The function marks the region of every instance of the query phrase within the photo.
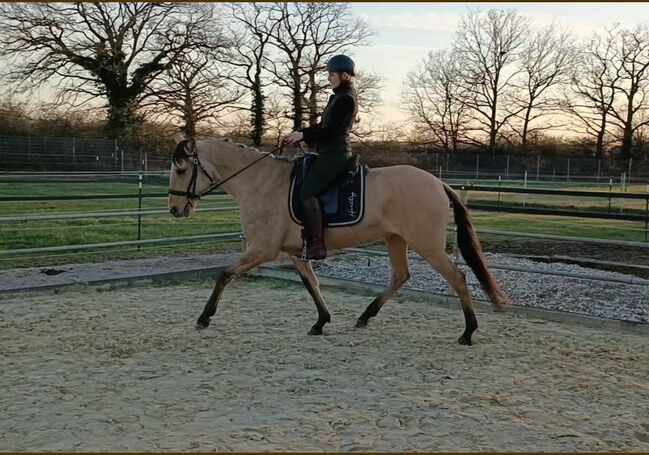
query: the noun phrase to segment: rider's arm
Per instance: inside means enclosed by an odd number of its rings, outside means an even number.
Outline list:
[[[308,143],[314,143],[320,140],[325,140],[337,133],[344,123],[348,116],[353,115],[354,107],[354,99],[350,96],[344,96],[338,99],[332,107],[331,120],[327,127],[322,127],[321,122],[313,126],[304,128],[299,130],[303,133],[304,141]]]

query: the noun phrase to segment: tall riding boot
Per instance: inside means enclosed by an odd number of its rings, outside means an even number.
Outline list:
[[[304,240],[306,241],[306,249],[303,248],[302,260],[313,260],[324,259],[326,256],[326,249],[324,241],[324,229],[321,209],[319,201],[316,197],[310,197],[303,201],[303,222],[304,226],[303,233]]]

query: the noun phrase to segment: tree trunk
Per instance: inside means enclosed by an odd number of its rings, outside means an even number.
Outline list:
[[[293,123],[293,129],[296,130],[302,128],[303,120],[303,101],[301,91],[299,86],[299,82],[297,82],[293,89],[293,100],[292,100],[294,116]]]
[[[603,159],[604,137],[606,129],[606,113],[602,117],[602,121],[598,132],[597,137],[595,153],[597,159]]]
[[[497,120],[496,122],[497,110],[497,95],[495,92],[494,94],[490,122],[489,152],[491,152],[494,156],[496,153],[496,126]]]
[[[257,75],[255,79],[255,83],[253,86],[253,99],[251,109],[253,131],[252,132],[252,139],[255,146],[261,146],[265,123],[264,114],[264,100],[265,98],[262,90],[260,77]]]
[[[489,148],[489,152],[491,152],[494,156],[496,153],[496,133],[495,120],[493,117],[490,129]]]
[[[634,93],[632,91],[628,101],[627,116],[626,121],[624,124],[624,130],[620,158],[624,160],[628,160],[632,157],[633,141],[633,127],[632,123],[633,119],[633,97]]]
[[[530,120],[531,110],[532,108],[530,103],[526,110],[525,115],[522,133],[522,141],[521,143],[523,151],[527,151],[528,141],[528,133]]]
[[[316,124],[318,120],[317,101],[317,94],[315,76],[314,74],[309,74],[309,81],[311,89],[309,95],[309,125],[312,126]]]
[[[112,139],[120,138],[125,136],[139,128],[135,112],[136,110],[136,103],[134,98],[113,95],[109,95],[108,120],[107,129],[108,137]]]
[[[196,120],[194,112],[194,105],[191,92],[185,89],[184,104],[184,111],[183,118],[184,124],[182,130],[186,138],[194,138],[196,135]]]

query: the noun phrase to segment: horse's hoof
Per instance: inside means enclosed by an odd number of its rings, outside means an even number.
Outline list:
[[[360,319],[359,319],[356,321],[355,328],[366,328],[368,324],[368,321]]]
[[[207,328],[209,325],[209,320],[205,321],[198,320],[195,327],[196,330],[201,330]]]
[[[473,344],[471,339],[470,338],[463,335],[458,338],[458,340],[459,344],[464,345],[472,346]]]
[[[322,328],[319,328],[313,327],[309,330],[308,335],[323,335],[323,331]]]

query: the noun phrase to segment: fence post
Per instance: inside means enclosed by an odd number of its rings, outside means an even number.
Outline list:
[[[634,159],[630,158],[629,160],[628,167],[628,171],[626,181],[629,183],[627,184],[631,184],[631,179],[632,161]]]
[[[141,239],[141,222],[142,218],[141,214],[142,208],[142,191],[143,175],[141,170],[139,174],[138,195],[138,225],[137,240],[140,241]],[[140,244],[138,244],[136,249],[140,250]]]
[[[645,225],[644,240],[646,243],[648,239],[649,223],[649,184],[647,184],[646,189],[646,197],[645,218]]]
[[[601,159],[598,159],[597,179],[598,184],[599,183],[601,170]]]
[[[72,141],[72,162],[75,163],[76,151],[76,138],[73,138]]]
[[[621,175],[620,180],[620,192],[625,192],[626,177],[626,173],[624,171]]]
[[[569,181],[570,179],[570,167],[571,161],[569,157],[567,160],[567,169],[566,180]]]
[[[608,213],[610,216],[611,210],[611,198],[613,182],[612,176],[610,179],[609,177],[609,189],[608,208]]]
[[[479,171],[480,155],[478,152],[476,155],[476,179],[480,178],[479,177]]]
[[[501,201],[501,194],[500,190],[501,182],[501,177],[499,174],[498,179],[498,199],[497,203],[498,207],[500,207]]]
[[[529,171],[525,170],[524,175],[524,186],[525,190],[527,188],[528,172]],[[527,193],[523,194],[523,207],[527,206],[526,205]]]
[[[509,174],[510,160],[510,156],[508,153],[506,163],[506,174],[505,172],[506,179],[509,179]]]

